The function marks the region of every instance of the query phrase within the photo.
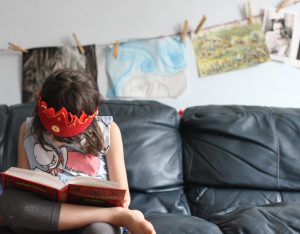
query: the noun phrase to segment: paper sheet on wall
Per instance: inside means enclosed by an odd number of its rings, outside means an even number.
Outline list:
[[[207,76],[213,74],[220,73],[247,67],[269,61],[270,57],[265,41],[264,35],[261,29],[261,22],[259,19],[255,19],[251,25],[248,21],[242,21],[210,28],[202,30],[199,34],[192,36],[193,45],[195,51],[198,68],[200,76]]]
[[[55,47],[35,48],[28,50],[28,53],[23,53],[23,66],[22,89],[22,102],[35,101],[45,79],[53,72],[59,69],[66,68],[70,68],[80,70],[89,73],[96,81],[97,77],[97,67],[95,51],[95,45],[90,45],[88,46],[83,46],[85,52],[84,54],[80,54],[77,47]]]
[[[100,92],[107,97],[176,97],[180,95],[185,91],[187,82],[186,73],[187,64],[186,63],[186,48],[178,36],[140,40],[133,40],[126,42],[121,42],[117,59],[113,57],[113,47],[103,46],[96,46],[96,50],[98,67],[98,81]]]

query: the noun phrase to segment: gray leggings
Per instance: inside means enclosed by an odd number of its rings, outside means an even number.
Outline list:
[[[7,189],[0,197],[0,214],[9,227],[15,232],[25,234],[29,233],[34,234],[40,234],[44,233],[55,234],[65,234],[69,233],[80,234],[121,234],[120,228],[114,226],[106,223],[94,223],[82,228],[73,230],[63,231],[59,231],[57,230],[61,205],[56,202],[45,200],[29,192],[19,190]]]

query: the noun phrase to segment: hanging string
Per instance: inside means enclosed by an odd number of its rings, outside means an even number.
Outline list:
[[[278,10],[284,9],[282,8],[297,4],[300,2],[300,0],[296,0],[289,2],[289,0],[283,0],[277,5],[276,9]],[[28,50],[24,49],[24,51],[20,50],[11,50],[14,49],[16,49],[16,46],[15,48],[11,48],[11,49],[7,48],[0,48],[0,52],[8,53],[25,52]],[[252,16],[252,20],[257,19],[262,17],[264,13],[262,11],[262,13],[255,15]],[[219,24],[221,25],[225,25],[230,24],[237,22],[239,22],[242,20],[234,20],[236,21],[227,22],[223,24]],[[215,26],[207,27],[205,28],[207,29],[218,26],[220,25],[213,25]],[[77,44],[80,45],[79,48],[79,49],[83,47],[82,46],[81,44]],[[174,35],[178,35],[178,33],[176,34],[172,34]],[[112,43],[113,45],[116,43]],[[24,48],[19,47],[22,49]],[[179,35],[181,34],[180,32]],[[168,35],[171,36],[173,35]],[[157,38],[159,37],[154,37]],[[75,40],[75,37],[74,38]],[[83,52],[84,54],[84,51]],[[116,54],[117,56],[117,53]]]

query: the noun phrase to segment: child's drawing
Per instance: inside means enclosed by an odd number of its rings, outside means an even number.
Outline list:
[[[164,38],[143,40],[135,40],[121,43],[117,59],[113,57],[113,47],[104,49],[102,46],[97,47],[98,72],[98,76],[101,92],[108,97],[176,97],[183,93],[186,88],[186,57],[185,46],[181,41],[179,37],[168,37]],[[103,75],[104,68],[106,74]]]

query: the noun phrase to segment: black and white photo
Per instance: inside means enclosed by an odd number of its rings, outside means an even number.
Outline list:
[[[274,60],[285,61],[289,59],[292,52],[292,43],[293,37],[296,21],[296,13],[283,10],[277,12],[275,8],[269,8],[265,10],[264,15],[263,26],[263,30],[265,34],[266,43],[271,57]]]

